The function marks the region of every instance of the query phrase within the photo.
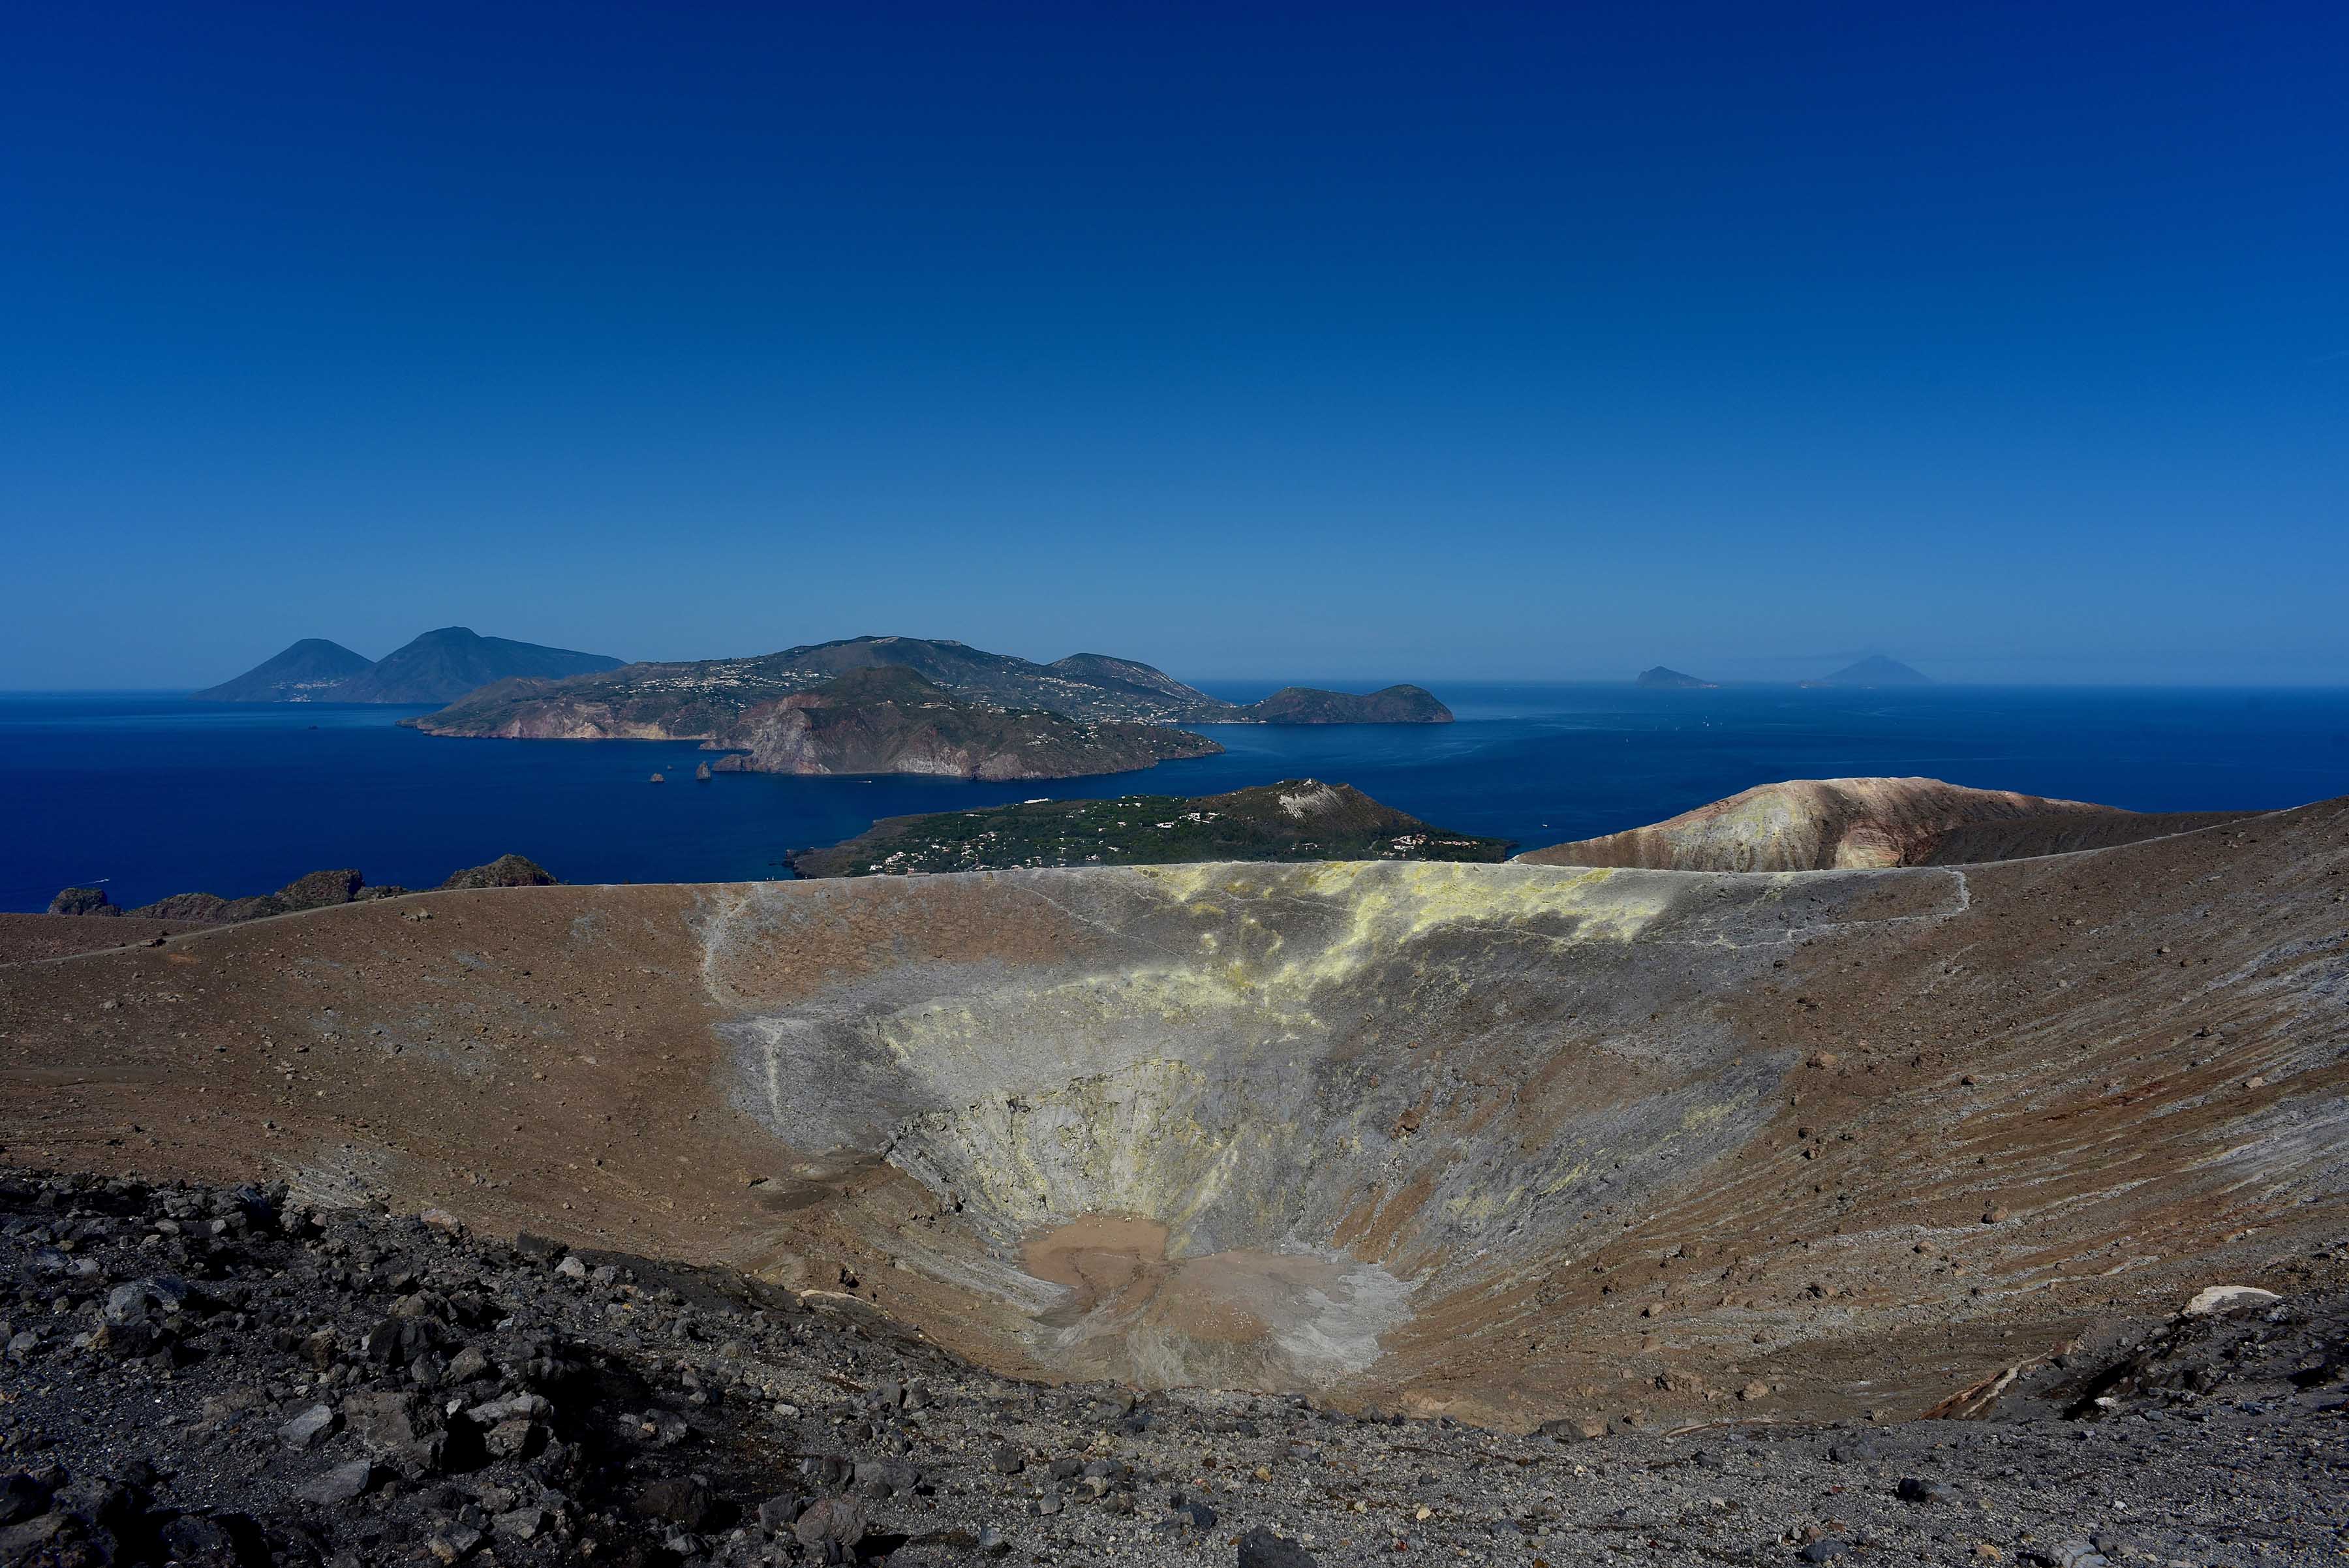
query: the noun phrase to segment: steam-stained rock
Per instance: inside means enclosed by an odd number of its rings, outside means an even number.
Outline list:
[[[1766,784],[1648,826],[1542,848],[1519,857],[1525,863],[1742,873],[1971,863],[2118,845],[2233,821],[2238,813],[2139,814],[2086,803],[1954,785],[1926,778],[1847,778]]]

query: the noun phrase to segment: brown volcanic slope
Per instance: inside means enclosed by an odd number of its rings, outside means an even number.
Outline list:
[[[12,1163],[235,1179],[278,1172],[316,1192],[447,1208],[475,1224],[755,1268],[843,1306],[854,1296],[998,1367],[1290,1386],[1518,1426],[1565,1415],[1661,1420],[1920,1411],[2110,1319],[2158,1314],[2209,1282],[2287,1283],[2298,1258],[2349,1226],[2349,801],[2086,854],[1975,867],[1744,876],[1461,865],[1205,866],[750,885],[480,889],[345,906],[0,971],[0,1157]]]
[[[0,911],[0,965],[28,960],[54,959],[93,950],[145,944],[150,940],[195,929],[204,922],[130,917],[95,918]]]
[[[1971,863],[2105,847],[2237,820],[2242,813],[2142,814],[2087,803],[1971,788],[1914,777],[1797,780],[1758,786],[1654,825],[1527,852],[1517,858],[1527,864],[1733,872],[1862,868]]]

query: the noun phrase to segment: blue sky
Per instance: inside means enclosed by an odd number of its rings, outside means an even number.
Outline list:
[[[872,630],[940,635],[1045,659],[1081,649],[1143,657],[1189,677],[1617,678],[1655,661],[1725,676],[1798,675],[1872,647],[1956,680],[2349,680],[2349,10],[2337,5],[1026,6],[140,6],[18,8],[0,69],[0,495],[7,546],[0,688],[192,684],[222,678],[306,634],[376,654],[441,624],[638,658],[730,654]]]

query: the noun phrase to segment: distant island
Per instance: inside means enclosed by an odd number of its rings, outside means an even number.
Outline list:
[[[1190,722],[1257,722],[1278,725],[1329,724],[1444,723],[1454,722],[1453,712],[1431,693],[1417,685],[1397,684],[1363,695],[1299,687],[1286,687],[1256,703],[1231,708],[1227,713],[1201,712],[1187,717]]]
[[[1636,679],[1636,684],[1641,688],[1665,690],[1717,690],[1719,684],[1660,665],[1640,672]]]
[[[1237,860],[1275,861],[1381,859],[1499,862],[1516,846],[1508,840],[1448,832],[1382,805],[1350,786],[1301,778],[1202,798],[1133,794],[1108,800],[1050,801],[884,819],[864,834],[830,847],[800,852],[790,860],[795,871],[811,877],[900,875],[1093,865],[1142,865]]]
[[[1034,715],[1057,716],[1080,727],[1123,724],[1158,728],[1183,723],[1334,723],[1450,722],[1451,711],[1421,687],[1398,685],[1363,695],[1291,687],[1249,705],[1224,702],[1144,663],[1097,654],[1078,654],[1047,664],[981,650],[951,639],[865,637],[795,648],[771,655],[678,663],[642,663],[563,680],[516,679],[481,689],[409,724],[435,735],[496,738],[688,740],[759,758],[784,755],[777,723],[793,731],[841,730],[839,709],[901,691],[926,703],[952,702],[957,733],[984,748],[978,713],[1025,716],[1027,745],[1044,734]],[[1083,750],[1103,761],[1123,753],[1122,766],[1141,766],[1170,755],[1201,755],[1220,749],[1195,735],[1174,741],[1105,733],[1092,736]],[[821,703],[786,707],[786,699],[817,691],[848,676],[879,669],[909,671],[935,691],[869,684],[829,691]],[[1076,754],[1063,746],[1057,772],[973,773],[965,776],[1040,777],[1113,771],[1110,766],[1074,766]],[[823,771],[958,772],[944,766],[834,767],[826,757]],[[828,712],[824,720],[781,720],[785,712]],[[761,722],[775,732],[759,743],[753,732]],[[902,760],[926,765],[917,745]],[[1066,742],[1074,732],[1054,731]]]
[[[1217,754],[1224,749],[1211,740],[1170,726],[1122,721],[1087,722],[1041,710],[1002,710],[961,701],[911,669],[886,666],[852,671],[814,690],[752,706],[705,746],[730,751],[713,770],[814,775],[909,774],[988,780],[1061,778],[1133,771],[1166,760]]]
[[[277,655],[233,680],[192,693],[197,700],[245,702],[335,701],[324,694],[374,669],[374,661],[326,639],[301,639]]]
[[[467,627],[450,627],[428,632],[376,662],[326,639],[305,639],[241,676],[191,694],[198,701],[241,702],[314,701],[393,704],[448,703],[492,682],[517,677],[562,678],[619,669],[624,661],[615,658],[478,635]]]
[[[1908,665],[1881,655],[1874,654],[1824,678],[1799,683],[1806,687],[1867,687],[1930,685],[1930,679]]]

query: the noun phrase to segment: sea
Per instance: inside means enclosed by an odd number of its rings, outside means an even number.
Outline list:
[[[1911,774],[2147,810],[2271,809],[2349,794],[2349,690],[1951,688],[1862,691],[1772,685],[1656,692],[1624,684],[1433,683],[1459,722],[1442,726],[1202,726],[1226,752],[1120,775],[998,784],[913,777],[691,776],[707,755],[688,742],[511,741],[435,738],[397,726],[415,707],[200,704],[172,692],[0,694],[0,909],[40,910],[61,887],[99,885],[126,908],[178,891],[258,894],[316,868],[357,867],[370,883],[429,888],[455,869],[520,852],[572,883],[789,878],[791,852],[853,836],[884,816],[1049,798],[1205,794],[1297,777],[1345,783],[1442,827],[1514,839],[1526,849],[1652,822],[1757,784],[1795,777]],[[1211,684],[1216,696],[1252,701],[1283,682]]]

